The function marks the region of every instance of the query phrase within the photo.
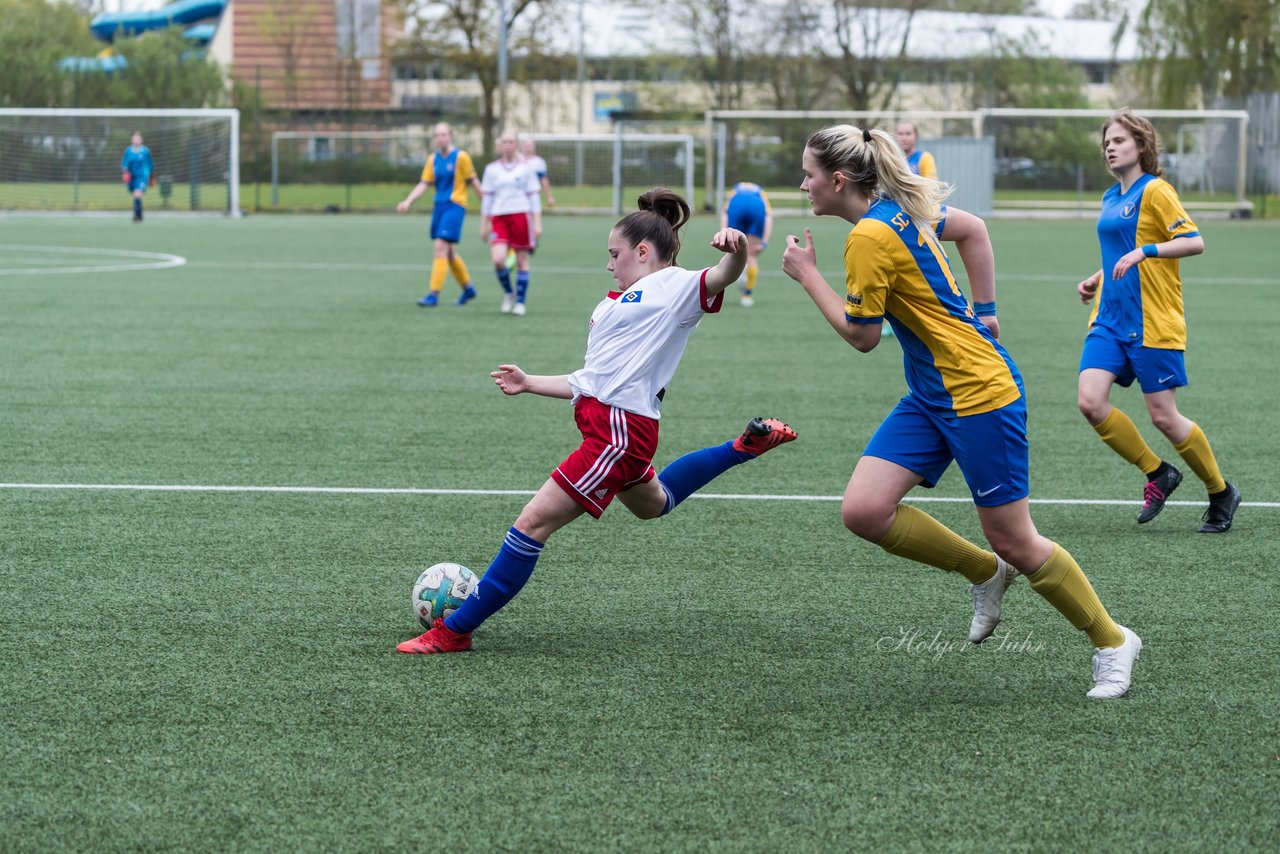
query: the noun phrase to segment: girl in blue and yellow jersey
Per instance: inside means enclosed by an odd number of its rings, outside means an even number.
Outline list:
[[[1029,513],[1027,415],[1021,375],[998,339],[993,252],[985,224],[979,217],[940,204],[951,188],[911,173],[901,149],[888,133],[841,125],[813,133],[803,153],[804,189],[816,214],[842,217],[854,225],[845,244],[846,293],[838,295],[820,275],[810,229],[805,229],[805,245],[788,235],[783,270],[801,284],[836,333],[862,353],[880,344],[882,323],[888,319],[903,347],[908,393],[878,428],[855,467],[842,502],[842,519],[848,530],[893,554],[961,574],[969,580],[975,609],[968,638],[978,644],[991,635],[1001,618],[1003,592],[1021,571],[1033,587],[1095,645],[1093,698],[1115,698],[1127,693],[1142,640],[1113,621],[1070,553],[1038,533]],[[992,552],[967,541],[929,515],[901,501],[917,485],[933,486],[954,459],[965,477]],[[971,282],[972,307],[959,289],[939,240],[955,241]]]
[[[398,213],[406,213],[415,201],[433,187],[435,191],[431,230],[434,247],[434,255],[428,294],[418,301],[419,306],[436,307],[447,273],[452,270],[462,290],[454,305],[461,306],[478,294],[471,282],[468,269],[456,250],[456,244],[460,242],[468,198],[467,188],[470,184],[480,196],[480,182],[473,163],[468,153],[455,147],[451,125],[440,123],[434,127],[433,133],[436,149],[426,162],[419,182],[397,206]]]
[[[125,148],[121,161],[122,179],[133,199],[133,222],[140,223],[143,219],[143,195],[152,181],[154,165],[150,150],[143,142],[142,133],[133,133],[131,140],[131,145]]]
[[[772,210],[766,193],[760,185],[750,182],[738,182],[728,194],[720,227],[736,229],[746,233],[749,243],[749,258],[742,290],[741,305],[749,307],[753,304],[753,294],[758,277],[759,256],[766,247],[771,235],[773,223]]]
[[[1136,520],[1141,524],[1153,520],[1182,479],[1181,471],[1158,456],[1143,439],[1131,419],[1108,400],[1112,385],[1129,386],[1137,378],[1152,421],[1206,486],[1210,500],[1199,530],[1203,534],[1228,532],[1241,499],[1239,489],[1224,480],[1206,436],[1198,426],[1177,411],[1175,389],[1188,384],[1185,362],[1186,330],[1178,259],[1203,253],[1204,241],[1171,185],[1161,178],[1158,140],[1151,122],[1124,109],[1114,114],[1103,126],[1101,146],[1109,168],[1120,181],[1104,194],[1097,227],[1103,267],[1076,287],[1085,304],[1097,297],[1080,362],[1078,397],[1080,410],[1109,448],[1145,473],[1144,504]]]
[[[927,178],[938,179],[936,163],[931,153],[917,148],[918,140],[918,128],[913,122],[899,122],[895,134],[898,142],[906,156],[909,169],[915,174]]]

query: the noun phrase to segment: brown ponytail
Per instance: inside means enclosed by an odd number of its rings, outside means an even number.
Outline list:
[[[691,210],[687,202],[674,191],[664,188],[656,188],[641,195],[637,201],[638,210],[626,216],[615,225],[615,229],[632,249],[643,242],[648,242],[661,260],[674,266],[680,248],[679,229],[688,222]]]

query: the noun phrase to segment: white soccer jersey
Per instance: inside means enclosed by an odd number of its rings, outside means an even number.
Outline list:
[[[536,175],[540,179],[548,174],[548,168],[545,159],[535,154],[524,159],[530,164],[534,170]]]
[[[486,165],[482,180],[482,214],[486,216],[496,216],[521,213],[540,212],[538,196],[542,187],[533,166],[527,161],[517,161],[510,163],[499,160]]]
[[[673,377],[689,339],[705,313],[718,313],[723,302],[723,293],[708,297],[705,286],[706,270],[691,271],[674,266],[643,277],[623,293],[612,292],[593,310],[584,367],[567,378],[575,399],[585,395],[636,414],[659,419],[660,394]]]

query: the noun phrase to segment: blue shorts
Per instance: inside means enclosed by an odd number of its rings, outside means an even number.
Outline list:
[[[431,230],[431,239],[442,239],[452,243],[458,243],[461,237],[466,208],[451,201],[441,202],[437,201],[433,210]]]
[[[140,190],[144,192],[147,190],[149,182],[149,176],[132,176],[128,186],[127,191],[131,194],[136,191]]]
[[[1143,393],[1152,393],[1188,385],[1184,351],[1145,347],[1138,343],[1120,340],[1105,331],[1094,328],[1087,335],[1082,352],[1079,370],[1102,369],[1115,375],[1117,384],[1127,388],[1137,379]]]
[[[1027,415],[1025,396],[995,411],[961,417],[950,412],[942,413],[926,408],[912,395],[906,395],[881,424],[865,449],[864,455],[887,460],[920,475],[924,486],[933,488],[953,459],[962,471],[976,505],[984,507],[1002,506],[1029,496],[1029,448],[1026,429]]]
[[[729,203],[726,220],[728,227],[737,229],[747,234],[763,238],[766,216],[766,208],[763,198],[754,195],[734,196]]]

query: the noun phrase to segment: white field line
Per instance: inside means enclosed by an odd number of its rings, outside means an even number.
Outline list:
[[[185,257],[164,253],[102,248],[45,246],[14,244],[0,244],[0,276],[11,275],[38,275],[118,272],[152,270],[182,266],[188,263]],[[9,252],[19,252],[28,256],[32,253],[56,256],[88,256],[96,260],[106,257],[129,259],[117,264],[89,263],[55,267],[43,266],[23,267],[9,266],[16,261],[5,257]],[[27,260],[19,256],[18,263]]]
[[[466,495],[489,496],[533,496],[535,490],[421,488],[335,487],[307,486],[142,484],[36,483],[0,483],[0,490],[77,490],[84,491],[256,493],[362,495]],[[691,497],[709,500],[839,502],[842,496],[805,495],[696,493]],[[1141,505],[1142,501],[1117,499],[1070,499],[1032,498],[1030,503],[1044,505],[1118,506]],[[970,497],[907,496],[906,501],[922,503],[973,503]],[[1280,502],[1242,502],[1245,507],[1280,508]],[[1167,506],[1205,506],[1205,501],[1168,501]]]

